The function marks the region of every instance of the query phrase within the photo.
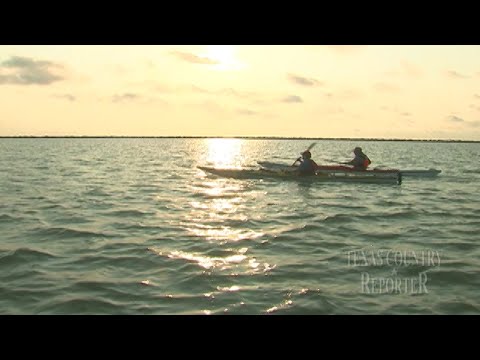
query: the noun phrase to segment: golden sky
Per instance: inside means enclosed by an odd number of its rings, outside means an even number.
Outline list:
[[[480,46],[382,46],[378,45],[267,46],[260,45],[244,46],[177,46],[171,45],[153,46],[0,46],[0,136],[33,135],[234,136],[343,137],[480,140]]]

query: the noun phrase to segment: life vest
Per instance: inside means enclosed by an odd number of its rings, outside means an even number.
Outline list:
[[[300,175],[315,175],[315,166],[313,160],[309,159],[305,159],[302,163],[299,168],[300,172]]]
[[[365,155],[364,158],[363,165],[365,168],[366,169],[371,163],[370,158],[369,160],[368,156]]]
[[[366,170],[367,168],[371,163],[370,159],[364,154],[357,154],[353,162],[354,168],[356,170]]]

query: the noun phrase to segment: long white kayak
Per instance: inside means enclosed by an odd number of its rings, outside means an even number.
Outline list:
[[[400,172],[402,176],[417,177],[432,177],[436,176],[441,173],[441,170],[434,169],[420,170],[399,170],[395,169],[375,168],[371,170],[367,170],[363,171],[353,170],[353,168],[348,166],[338,165],[333,166],[320,166],[319,170],[317,170],[317,173],[340,173],[369,174],[371,173],[378,174],[395,173]],[[290,165],[279,163],[264,161],[259,161],[258,163],[262,168],[275,171],[281,170],[288,171],[294,171],[296,167],[293,167]]]
[[[351,174],[343,173],[333,174],[321,173],[311,176],[301,176],[294,172],[290,171],[285,171],[280,169],[272,170],[263,168],[259,169],[230,169],[198,166],[198,168],[208,173],[223,177],[241,179],[262,179],[266,178],[286,180],[300,180],[309,181],[332,182],[349,182],[372,183],[380,183],[401,184],[402,178],[400,172],[383,174]]]

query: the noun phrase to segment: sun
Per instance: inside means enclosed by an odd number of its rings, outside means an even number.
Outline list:
[[[214,68],[218,70],[237,70],[243,67],[236,57],[236,46],[232,45],[210,45],[206,47],[206,57],[207,57],[218,62],[218,64],[214,65]]]

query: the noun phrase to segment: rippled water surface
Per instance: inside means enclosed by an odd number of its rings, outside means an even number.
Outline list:
[[[319,141],[312,151],[316,163],[327,163],[328,159],[348,160],[354,146],[361,146],[373,161],[372,165],[408,169],[438,168],[443,172],[435,179],[405,178],[402,185],[335,183],[265,179],[240,180],[219,178],[197,169],[199,165],[254,168],[259,159],[290,163],[312,142],[306,140],[168,139],[0,139],[0,314],[480,314],[480,220],[479,169],[480,143],[462,143]]]

